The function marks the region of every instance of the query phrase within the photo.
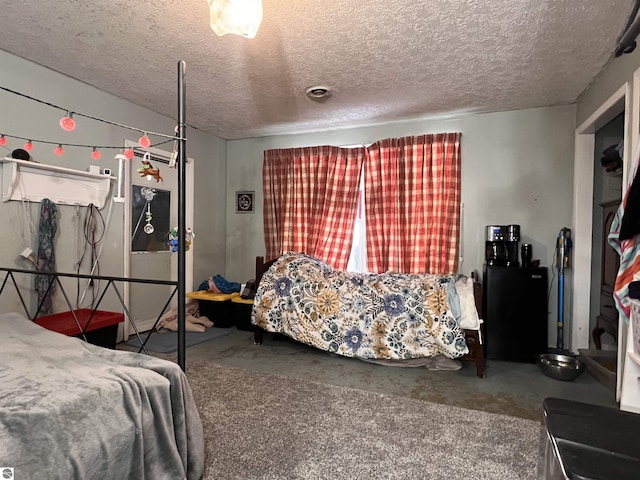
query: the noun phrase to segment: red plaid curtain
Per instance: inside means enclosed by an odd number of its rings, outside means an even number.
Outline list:
[[[392,271],[406,273],[439,273],[452,274],[457,272],[459,244],[460,198],[460,133],[451,133],[383,140],[368,147],[368,158],[365,164],[365,197],[368,270],[377,273]]]
[[[264,152],[263,175],[265,243],[266,247],[266,258],[271,259],[289,251],[303,252],[320,259],[341,270],[346,269],[351,248],[354,222],[357,209],[358,187],[365,153],[364,148],[343,148],[327,146],[269,150]]]

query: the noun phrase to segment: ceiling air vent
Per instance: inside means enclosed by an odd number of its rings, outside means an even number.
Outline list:
[[[310,99],[315,100],[322,100],[326,99],[331,96],[331,92],[328,87],[320,86],[313,86],[306,89],[306,94]]]

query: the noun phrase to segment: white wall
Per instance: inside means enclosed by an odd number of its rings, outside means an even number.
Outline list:
[[[241,281],[253,277],[255,256],[264,254],[261,175],[264,150],[325,144],[336,145],[366,144],[385,138],[443,132],[462,132],[462,200],[464,204],[462,252],[464,259],[459,268],[461,272],[481,271],[484,260],[484,226],[490,224],[521,224],[522,242],[533,244],[533,259],[540,259],[542,265],[551,267],[558,231],[571,223],[574,137],[576,112],[575,105],[397,123],[368,127],[295,135],[288,135],[229,141],[227,147],[227,240],[226,273],[230,279]],[[256,214],[235,214],[233,193],[238,190],[256,190]],[[554,282],[549,303],[550,344],[555,344],[555,330],[557,293]],[[550,282],[553,271],[549,269]]]
[[[176,121],[153,112],[0,50],[0,85],[68,109],[137,128],[169,134],[173,132]],[[226,141],[194,129],[187,128],[187,155],[195,160],[195,229],[194,257],[202,260],[194,265],[194,284],[214,272],[223,270],[225,258],[225,220],[224,209],[226,177]],[[63,132],[57,123],[64,112],[4,91],[0,91],[0,133],[54,142],[103,145],[122,145],[125,139],[137,140],[139,133],[76,116],[77,128],[73,133]],[[0,265],[4,267],[31,268],[18,256],[25,246],[23,236],[27,229],[24,218],[25,208],[29,209],[37,225],[39,205],[13,201],[0,204],[0,216],[3,226],[0,230],[0,237],[3,247],[0,251]],[[33,158],[38,162],[86,171],[90,164],[97,164],[117,174],[117,163],[113,158],[116,151],[104,149],[102,158],[98,163],[90,158],[91,149],[67,147],[62,158],[53,154],[54,145],[34,143]],[[59,206],[56,242],[56,264],[58,272],[74,272],[76,259],[76,239],[79,233],[76,206]],[[100,263],[100,273],[104,275],[123,276],[123,215],[122,204],[115,203],[113,209],[111,225],[104,239],[104,247]],[[0,296],[0,312],[22,310],[16,297],[6,292]],[[0,156],[8,156],[13,149],[22,147],[24,141],[8,138],[7,148],[0,147]],[[167,75],[176,76],[177,63],[167,66]],[[57,300],[58,311],[67,310],[66,305]],[[35,249],[36,237],[29,246]],[[68,293],[75,295],[75,286]],[[24,286],[30,286],[27,280]]]

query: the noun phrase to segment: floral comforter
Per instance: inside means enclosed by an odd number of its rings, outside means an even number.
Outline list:
[[[266,331],[281,333],[310,346],[345,356],[369,359],[406,359],[443,355],[450,358],[460,357],[468,352],[463,333],[449,307],[447,300],[447,288],[453,277],[446,275],[420,274],[365,274],[340,271],[315,258],[300,253],[287,253],[279,258],[263,276],[258,287],[252,313],[252,323]]]

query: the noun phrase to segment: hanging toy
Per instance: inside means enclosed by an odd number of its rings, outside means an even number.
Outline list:
[[[169,239],[169,244],[171,252],[178,252],[178,227],[172,227],[168,235]],[[195,234],[189,226],[186,230],[185,239],[185,251],[189,251],[190,247],[195,236]]]
[[[142,187],[140,191],[146,201],[147,210],[144,214],[146,223],[143,229],[147,235],[151,235],[155,230],[154,226],[151,223],[153,216],[151,210],[151,203],[155,196],[156,196],[156,192],[154,188]]]
[[[146,217],[145,221],[147,222],[143,229],[146,234],[149,235],[153,233],[155,229],[153,225],[151,224],[152,216],[151,209],[151,205],[149,202],[147,205],[147,212],[145,213]]]
[[[151,178],[155,178],[157,182],[163,181],[163,178],[161,177],[159,168],[154,168],[150,162],[150,156],[149,152],[145,152],[142,161],[142,166],[137,170],[142,178],[147,177],[147,179],[151,180]]]

